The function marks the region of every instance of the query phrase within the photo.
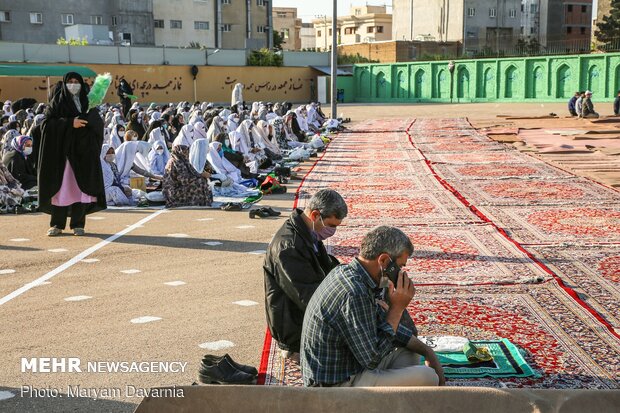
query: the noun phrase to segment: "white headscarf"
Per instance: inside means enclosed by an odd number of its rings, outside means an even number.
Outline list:
[[[178,135],[174,141],[173,146],[183,145],[189,148],[194,141],[194,129],[193,125],[184,125]]]
[[[206,164],[209,150],[209,142],[205,139],[196,139],[192,144],[190,148],[189,157],[190,162],[193,167],[197,171],[201,173],[203,172]]]
[[[222,132],[226,132],[224,120],[219,116],[215,116],[213,119],[208,131],[207,132],[207,139],[211,142],[217,140],[217,136]]]
[[[209,144],[209,149],[207,159],[217,174],[225,175],[230,178],[236,183],[241,182],[241,174],[239,169],[237,168],[224,157],[220,155],[219,151],[222,146],[220,142],[216,141]]]
[[[124,125],[113,125],[110,129],[111,131],[108,143],[111,146],[116,150],[117,149],[121,146],[124,141],[124,137],[120,137],[118,133],[118,128]]]
[[[234,131],[238,128],[239,124],[239,119],[240,119],[238,114],[231,113],[227,118],[227,127],[228,131]]]
[[[232,113],[229,109],[224,109],[219,112],[218,116],[224,120],[227,120],[228,116]]]
[[[248,154],[250,150],[256,147],[260,147],[258,144],[258,138],[255,132],[256,129],[254,123],[250,120],[246,118],[240,125],[237,130],[238,133],[235,139],[231,139],[231,144],[233,140],[237,142],[237,148],[234,147],[232,148],[246,155]],[[253,130],[252,135],[254,140],[254,144],[253,146],[250,137],[250,131]]]
[[[267,148],[271,151],[276,154],[280,154],[280,149],[277,143],[275,136],[272,136],[270,140],[269,135],[270,125],[266,122],[262,120],[257,123],[255,130],[256,130],[256,135],[258,138],[258,145],[263,149]]]
[[[134,163],[141,168],[149,172],[150,169],[148,159],[148,155],[151,149],[151,145],[147,142],[143,141],[130,141],[122,144],[116,151],[116,163],[118,167],[119,173],[124,183],[128,182],[131,169],[133,167]]]
[[[149,169],[152,173],[163,176],[165,172],[165,167],[168,162],[170,155],[167,147],[165,143],[159,140],[155,141],[148,155]],[[163,149],[163,154],[160,155],[157,151],[159,149]]]
[[[105,159],[107,153],[111,147],[109,144],[103,143],[101,151],[100,158],[102,169],[104,184],[104,188],[108,188],[112,186],[114,182],[114,174],[109,164]]]
[[[304,116],[305,108],[304,106],[299,106],[295,111],[295,112],[297,116],[297,121],[299,126],[301,130],[305,132],[309,132],[309,129],[307,121],[306,116]]]
[[[306,106],[307,114],[307,124],[311,124],[317,128],[321,127],[320,123],[318,119],[318,114],[314,105],[315,104],[310,104]]]
[[[243,101],[243,86],[241,83],[237,83],[234,88],[232,92],[231,101],[231,106],[237,105],[241,105]]]
[[[150,115],[149,125],[156,121],[161,119],[162,115],[161,112],[155,111],[153,111]]]
[[[205,125],[203,122],[198,122],[194,124],[194,140],[203,139],[207,139],[208,141],[208,135],[206,130]]]
[[[202,112],[195,110],[191,115],[190,117],[189,124],[195,125],[196,123],[200,122],[204,122],[204,120]]]

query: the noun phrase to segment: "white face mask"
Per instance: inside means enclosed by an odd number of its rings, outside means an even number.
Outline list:
[[[132,139],[132,141],[137,141],[138,140],[137,136],[133,136]]]
[[[159,149],[161,150],[157,150],[157,152],[159,155],[163,155],[164,151],[163,149]]]
[[[71,94],[76,95],[80,92],[81,88],[81,84],[78,83],[78,84],[71,83],[66,85],[67,88]]]
[[[229,139],[225,139],[225,144],[226,146],[230,146],[230,141]]]
[[[123,131],[119,132],[118,133],[119,137],[121,137],[121,138],[125,136],[125,132]]]
[[[105,156],[105,160],[110,163],[116,162],[115,161],[115,154],[108,154]]]
[[[33,148],[31,147],[25,147],[23,151],[23,153],[25,156],[29,156],[32,152]]]

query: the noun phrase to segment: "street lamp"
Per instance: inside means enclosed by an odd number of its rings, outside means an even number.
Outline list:
[[[213,55],[221,51],[219,50],[221,49],[217,49],[215,50],[211,53],[207,53],[205,57],[206,57],[206,64],[204,65],[209,65],[208,62],[208,57]]]
[[[448,69],[450,73],[450,101],[452,104],[453,100],[453,83],[454,77],[455,65],[454,61],[450,61],[448,65]]]

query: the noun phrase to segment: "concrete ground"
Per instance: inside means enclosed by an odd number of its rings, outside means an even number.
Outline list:
[[[260,204],[284,211],[281,218],[249,219],[247,212],[227,212],[205,209],[160,211],[154,210],[109,210],[89,216],[86,236],[82,238],[66,235],[56,238],[45,237],[50,217],[42,214],[0,216],[0,310],[4,327],[0,336],[1,363],[0,376],[0,412],[53,412],[76,411],[103,412],[131,412],[143,397],[132,389],[172,385],[189,385],[196,380],[196,372],[202,355],[230,353],[236,361],[258,367],[266,328],[263,305],[262,253],[290,210],[299,181],[291,181],[288,194],[267,196]],[[442,105],[342,105],[338,112],[357,121],[369,118],[402,117],[445,117],[468,116],[474,122],[488,127],[498,114],[540,115],[552,112],[564,114],[564,104],[446,104]],[[21,359],[34,357],[79,357],[84,368],[87,362],[159,361],[187,363],[184,371],[177,373],[21,373]],[[108,399],[92,400],[92,393],[80,398],[67,397],[68,386],[79,386],[85,389],[120,389],[120,394]],[[202,349],[200,344],[212,343],[233,345],[221,350]],[[131,321],[141,317],[159,317],[156,321],[138,324]],[[21,397],[22,385],[40,389],[34,394],[27,392]],[[109,244],[101,242],[122,231],[126,232]],[[29,284],[43,277],[50,282],[35,286]],[[90,296],[73,302],[68,297]],[[171,286],[165,283],[183,281],[182,285]]]

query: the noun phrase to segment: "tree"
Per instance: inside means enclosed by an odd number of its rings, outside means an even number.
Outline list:
[[[285,40],[279,31],[275,30],[273,32],[273,46],[274,50],[282,50],[282,45],[285,41]]]
[[[602,43],[604,48],[608,48],[619,42],[620,38],[620,0],[611,0],[611,6],[610,13],[604,16],[601,22],[597,23],[598,28],[595,32],[595,36],[598,41]]]
[[[283,66],[283,58],[280,52],[274,52],[266,48],[264,48],[257,51],[257,50],[252,51],[248,59],[248,66]]]

